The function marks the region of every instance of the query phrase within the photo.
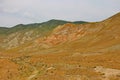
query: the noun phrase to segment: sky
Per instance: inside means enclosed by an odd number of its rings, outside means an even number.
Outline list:
[[[105,19],[119,12],[120,12],[120,0],[0,0],[0,27],[10,27],[14,26],[18,24],[24,24],[35,23],[39,23],[50,20],[51,19],[65,20],[70,21],[87,21],[91,22],[104,20]]]

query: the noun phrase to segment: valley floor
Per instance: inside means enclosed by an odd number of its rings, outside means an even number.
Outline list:
[[[111,53],[113,52],[109,53],[99,53],[91,54],[73,53],[63,53],[45,54],[37,54],[31,55],[19,54],[14,54],[14,56],[13,58],[13,54],[9,54],[3,55],[1,52],[0,57],[0,80],[120,80],[120,53],[118,52]]]

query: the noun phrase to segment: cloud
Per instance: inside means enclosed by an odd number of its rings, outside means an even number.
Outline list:
[[[0,25],[3,26],[8,26],[13,25],[11,26],[21,23],[30,23],[46,21],[54,18],[55,19],[61,19],[73,21],[77,20],[94,21],[98,21],[106,18],[120,11],[120,4],[119,6],[120,0],[0,0]],[[13,21],[10,21],[11,20]]]

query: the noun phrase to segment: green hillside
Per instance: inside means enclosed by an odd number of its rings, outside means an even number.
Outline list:
[[[19,24],[13,27],[9,28],[0,27],[0,36],[1,34],[0,38],[1,38],[0,42],[1,48],[5,49],[9,49],[17,47],[23,44],[25,44],[29,43],[35,39],[42,37],[47,36],[50,34],[51,34],[52,30],[58,26],[58,25],[62,25],[68,23],[78,23],[76,24],[80,23],[80,24],[84,22],[72,22],[60,20],[51,19],[53,20],[46,21],[48,22],[38,23],[23,25],[25,24]]]

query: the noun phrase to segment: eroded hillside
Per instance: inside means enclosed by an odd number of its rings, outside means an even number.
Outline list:
[[[19,31],[14,30],[13,29],[11,34],[5,34],[0,37],[1,38],[1,42],[0,63],[0,80],[120,80],[120,13],[117,14],[103,21],[99,22],[94,22],[82,24],[76,24],[69,22],[55,26],[48,30],[48,27],[44,29],[38,28],[39,27],[28,29],[23,29]],[[43,32],[38,32],[36,31],[40,30]],[[56,23],[52,23],[51,26],[55,24]],[[9,29],[4,29],[4,31],[8,30]]]

